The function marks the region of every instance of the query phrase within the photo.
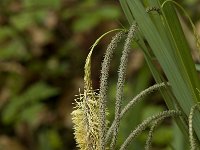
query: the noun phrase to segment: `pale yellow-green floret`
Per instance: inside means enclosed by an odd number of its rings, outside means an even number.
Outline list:
[[[90,148],[97,150],[98,150],[99,134],[99,118],[98,116],[99,112],[98,103],[99,95],[95,91],[91,90],[83,94],[79,94],[79,98],[77,99],[76,100],[75,109],[72,113],[72,121],[74,124],[74,128],[75,132],[74,132],[77,145],[81,150],[87,150]]]
[[[71,114],[72,116],[72,121],[74,125],[74,131],[75,139],[77,143],[77,147],[81,150],[100,150],[100,134],[101,130],[100,119],[100,114],[99,109],[100,111],[99,105],[100,107],[99,96],[99,91],[95,90],[94,91],[92,87],[91,72],[91,58],[94,47],[97,45],[101,38],[102,38],[109,33],[113,32],[114,31],[118,31],[122,29],[115,29],[110,31],[109,31],[104,34],[99,38],[96,41],[92,46],[90,51],[87,57],[85,64],[84,73],[85,71],[84,78],[84,92],[83,94],[79,94],[77,99],[75,99],[75,103],[74,110]],[[105,125],[106,123],[106,128],[108,123],[106,119]],[[108,113],[106,110],[106,115],[108,115]]]

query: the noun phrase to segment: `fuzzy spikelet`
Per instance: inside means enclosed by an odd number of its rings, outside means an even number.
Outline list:
[[[191,150],[195,150],[196,148],[196,144],[195,139],[193,135],[193,125],[192,121],[193,123],[193,118],[195,110],[198,108],[198,110],[200,110],[199,107],[199,103],[198,103],[193,106],[192,107],[190,111],[189,118],[188,117],[189,123],[189,136],[190,148]]]
[[[146,96],[147,96],[153,92],[159,90],[161,88],[169,86],[169,83],[167,83],[161,82],[163,83],[156,84],[144,90],[134,97],[123,109],[120,114],[120,119],[122,119],[122,118],[126,113],[129,109],[133,108],[137,103],[145,99],[142,99]],[[116,123],[116,120],[114,120],[106,135],[106,141],[107,143],[109,139]]]
[[[158,13],[159,14],[161,14],[160,8],[158,7],[148,7],[146,10],[147,13],[154,11]]]
[[[151,145],[153,136],[153,131],[154,133],[155,129],[161,121],[165,119],[166,118],[162,117],[157,120],[155,121],[154,122],[150,129],[147,140],[146,141],[145,150],[150,150],[151,149]]]
[[[164,111],[156,115],[150,117],[146,119],[133,130],[125,141],[122,145],[120,149],[121,150],[126,150],[128,146],[134,138],[140,134],[140,133],[146,129],[146,128],[151,122],[160,118],[164,118],[162,119],[169,117],[174,116],[172,117],[179,116],[181,115],[181,111],[175,110],[167,110],[169,111]]]
[[[100,114],[99,115],[101,123],[100,124],[100,142],[101,148],[102,150],[105,149],[105,136],[107,128],[106,123],[105,125],[106,118],[105,109],[106,111],[107,93],[108,84],[109,70],[110,64],[113,54],[114,50],[116,49],[117,45],[125,34],[125,33],[126,32],[122,31],[118,33],[112,38],[112,39],[109,45],[108,46],[105,54],[104,59],[102,63],[102,67],[100,81],[100,105],[99,110]]]
[[[98,104],[99,94],[94,91],[90,90],[83,94],[80,94],[78,99],[76,100],[76,104],[75,109],[72,113],[72,120],[74,124],[75,136],[75,138],[77,142],[77,148],[78,146],[81,150],[85,150],[92,149],[98,150],[98,144],[99,140],[98,131],[99,125],[98,110],[99,112]],[[86,100],[87,98],[87,102]],[[87,115],[87,119],[86,117]]]
[[[99,124],[100,126],[98,114],[99,114],[99,94],[92,89],[91,72],[91,58],[92,52],[92,48],[86,60],[85,66],[84,87],[84,94],[79,94],[79,98],[76,101],[75,109],[72,113],[72,121],[74,124],[75,138],[77,143],[77,147],[78,147],[82,150],[99,150]]]
[[[87,57],[85,64],[84,73],[85,71],[84,80],[84,92],[83,94],[79,94],[79,98],[75,99],[75,104],[74,111],[71,113],[72,117],[72,121],[74,124],[74,131],[75,139],[77,143],[77,147],[81,150],[100,150],[100,139],[99,141],[100,132],[99,105],[99,93],[94,90],[93,90],[92,86],[91,73],[91,58],[93,50],[100,40],[106,35],[114,31],[118,31],[122,29],[115,29],[110,31],[109,31],[104,34],[99,38],[98,38],[92,46],[90,51]],[[106,119],[105,124],[109,123]],[[105,114],[108,115],[108,114],[105,109]]]
[[[74,132],[77,145],[80,149],[81,150],[98,150],[99,148],[99,143],[98,145],[99,139],[99,120],[98,116],[99,112],[99,102],[98,104],[99,98],[99,94],[92,89],[91,72],[91,57],[93,49],[94,48],[92,48],[86,60],[85,66],[84,85],[84,94],[79,94],[79,98],[76,101],[75,105],[74,110],[72,113],[72,121],[74,124]]]
[[[120,122],[120,118],[121,108],[123,96],[123,91],[125,80],[127,64],[128,64],[128,58],[131,47],[131,42],[132,42],[137,30],[137,25],[135,24],[133,24],[130,28],[125,42],[121,58],[118,74],[118,78],[117,87],[116,95],[115,112],[115,117],[116,123],[113,132],[113,136],[112,141],[110,147],[111,149],[115,149],[115,147],[117,140],[118,133]]]

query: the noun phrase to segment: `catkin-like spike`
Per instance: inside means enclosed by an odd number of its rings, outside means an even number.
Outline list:
[[[163,82],[162,83],[156,84],[144,90],[134,97],[123,109],[120,114],[120,121],[122,118],[129,109],[134,106],[139,102],[142,100],[143,100],[144,97],[159,89],[170,85],[169,84],[168,82],[167,84]],[[106,143],[107,143],[110,137],[112,132],[113,132],[113,129],[116,123],[116,120],[114,120],[106,135]]]
[[[72,117],[72,121],[74,124],[74,133],[77,144],[77,147],[81,149],[79,150],[98,150],[99,142],[99,127],[98,129],[99,123],[98,113],[99,109],[98,104],[99,94],[92,90],[88,91],[87,96],[86,98],[86,94],[80,94],[78,99],[76,99],[76,103],[75,110],[71,113]],[[87,101],[86,99],[87,97]]]
[[[151,145],[152,141],[153,133],[155,130],[155,129],[161,121],[165,119],[166,118],[162,117],[154,121],[153,125],[151,127],[146,141],[145,150],[150,150],[151,149]]]
[[[84,72],[85,70],[84,81],[84,92],[83,94],[79,94],[79,98],[76,100],[75,106],[75,110],[71,113],[72,115],[72,121],[74,124],[74,132],[77,145],[80,149],[81,150],[100,150],[100,146],[99,142],[100,142],[99,137],[100,133],[100,129],[99,108],[99,93],[94,90],[93,90],[92,86],[91,73],[91,59],[92,53],[95,47],[104,36],[114,31],[122,31],[122,29],[115,29],[105,33],[96,40],[94,44],[93,44],[89,53],[86,60],[85,65]],[[105,124],[109,122],[107,121],[106,120]]]
[[[147,13],[154,11],[158,13],[159,14],[161,14],[160,8],[158,7],[154,7],[156,6],[152,7],[147,7],[146,10]]]
[[[100,90],[99,109],[100,127],[99,132],[100,130],[100,149],[103,150],[105,149],[105,134],[107,129],[106,122],[106,112],[107,94],[108,82],[109,70],[110,64],[113,54],[114,49],[116,49],[117,45],[125,34],[125,33],[126,32],[122,31],[118,33],[117,33],[112,39],[110,43],[107,48],[102,65],[100,81]]]
[[[92,88],[91,73],[91,58],[93,51],[95,47],[100,41],[103,37],[112,32],[119,31],[125,31],[121,29],[114,29],[112,30],[111,30],[105,33],[98,38],[92,46],[90,51],[86,59],[84,71],[85,71],[84,80],[84,87],[86,90],[90,90]]]
[[[139,100],[155,91],[160,89],[161,88],[169,86],[169,83],[165,84],[167,83],[163,82],[162,83],[156,84],[146,89],[140,93],[126,105],[122,111],[121,115],[122,114],[123,115],[131,108],[129,107],[133,107]]]
[[[128,146],[135,137],[139,135],[142,131],[144,131],[149,124],[153,121],[160,118],[165,118],[173,116],[173,117],[175,116],[179,116],[181,115],[181,111],[175,110],[167,110],[169,111],[164,111],[156,115],[150,117],[146,119],[139,125],[135,128],[135,130],[131,132],[131,133],[122,145],[120,149],[121,150],[126,150]]]
[[[192,124],[193,120],[194,112],[196,109],[197,107],[199,110],[199,104],[200,103],[196,104],[193,106],[192,107],[190,111],[189,118],[188,117],[189,123],[189,138],[190,146],[190,150],[195,150],[196,148],[196,144],[193,134],[193,122]]]
[[[196,41],[196,45],[199,51],[199,56],[200,54],[200,38],[198,34],[198,33],[194,27],[193,31]]]
[[[111,149],[115,149],[115,147],[117,139],[118,132],[120,121],[121,106],[122,102],[123,93],[123,89],[125,81],[126,70],[128,61],[128,55],[131,47],[131,43],[135,35],[135,33],[137,30],[137,26],[138,25],[134,24],[130,27],[127,38],[125,42],[123,50],[120,64],[119,69],[118,75],[117,90],[116,95],[115,112],[115,117],[116,123],[114,128],[113,137],[110,147]]]

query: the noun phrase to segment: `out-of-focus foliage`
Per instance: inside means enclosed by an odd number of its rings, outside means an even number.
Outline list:
[[[15,96],[11,99],[10,100],[2,114],[2,121],[6,124],[10,124],[14,122],[16,118],[17,119],[18,119],[26,121],[29,123],[33,122],[37,117],[37,113],[43,109],[42,104],[38,102],[53,96],[59,92],[56,89],[46,85],[43,83],[38,82],[30,87],[29,89],[23,92],[23,94]],[[23,109],[26,107],[28,107],[28,109]]]
[[[84,62],[90,47],[99,35],[110,29],[117,27],[122,13],[118,4],[114,2],[87,0],[80,1],[76,0],[0,0],[0,114],[0,125],[1,129],[0,134],[0,146],[5,150],[39,149],[44,150],[51,150],[74,149],[75,145],[73,135],[70,112],[72,111],[72,103],[76,93],[78,95],[78,89],[82,87],[82,79]],[[101,58],[103,51],[98,54]],[[97,78],[98,72],[93,76]],[[106,47],[103,43],[102,48]],[[94,86],[98,86],[97,82]],[[98,63],[100,67],[100,62],[96,62]]]

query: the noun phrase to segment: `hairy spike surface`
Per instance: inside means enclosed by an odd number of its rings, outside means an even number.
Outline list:
[[[108,34],[112,32],[119,31],[125,31],[122,29],[115,29],[111,30],[105,33],[98,38],[92,46],[90,51],[87,57],[85,64],[85,71],[84,80],[85,88],[87,88],[87,89],[92,87],[91,74],[91,56],[93,52],[93,51],[96,46],[100,41],[100,40]]]
[[[169,86],[168,82],[167,84],[163,82],[162,83],[156,84],[144,90],[134,97],[123,109],[120,114],[120,119],[124,116],[127,111],[134,106],[140,101],[143,100],[144,97],[150,94],[155,91],[159,90],[161,88]],[[111,134],[113,131],[113,129],[116,123],[116,120],[114,120],[106,135],[106,141],[107,143],[109,139],[111,135]]]
[[[153,133],[160,122],[166,118],[164,117],[162,117],[158,119],[153,122],[153,124],[150,129],[146,142],[145,146],[145,150],[150,150],[151,148],[152,141],[153,135]]]
[[[112,141],[110,147],[111,149],[115,149],[116,142],[117,140],[118,130],[120,122],[120,118],[121,108],[123,93],[123,89],[125,81],[126,70],[128,61],[128,55],[131,47],[131,43],[134,37],[137,30],[137,26],[138,25],[134,24],[130,27],[126,41],[124,45],[124,49],[123,50],[120,64],[119,69],[118,75],[117,90],[116,95],[115,112],[115,117],[116,123],[114,128]]]
[[[86,60],[85,66],[84,87],[84,92],[83,94],[79,94],[79,98],[76,101],[75,109],[72,113],[72,121],[74,124],[74,132],[77,145],[80,149],[81,150],[99,150],[99,120],[98,116],[99,110],[99,104],[98,102],[99,98],[99,94],[92,89],[91,72],[91,57],[93,49],[94,48],[92,48]]]
[[[123,29],[115,29],[105,33],[99,38],[98,38],[92,46],[86,60],[85,65],[84,72],[85,70],[84,81],[84,92],[83,94],[79,94],[79,99],[78,97],[75,101],[75,105],[74,110],[71,114],[72,114],[72,121],[74,124],[74,129],[75,139],[77,143],[77,147],[81,150],[100,150],[100,142],[99,138],[100,134],[100,128],[99,109],[99,92],[96,92],[92,87],[91,72],[91,59],[92,53],[95,47],[103,37],[109,33],[116,31],[120,31]],[[106,109],[104,114],[109,114],[107,113],[106,113]],[[105,124],[109,122],[105,121]]]
[[[147,7],[146,10],[147,13],[149,13],[153,11],[159,13],[157,14],[161,14],[160,8],[158,7]]]
[[[181,115],[181,111],[175,110],[167,110],[169,111],[164,111],[156,115],[150,117],[146,119],[133,130],[125,141],[122,145],[120,149],[121,150],[126,150],[128,146],[135,137],[139,135],[142,131],[144,131],[149,124],[153,121],[160,118],[165,118],[173,116],[173,117],[175,116],[179,116]]]
[[[196,144],[195,139],[193,135],[193,120],[194,112],[198,107],[198,110],[200,110],[199,107],[199,103],[198,103],[193,106],[192,107],[190,111],[189,118],[188,116],[189,124],[189,136],[190,148],[191,150],[195,150],[196,148]]]
[[[112,39],[110,43],[107,48],[102,65],[100,81],[100,102],[99,107],[100,129],[100,149],[103,150],[105,149],[105,136],[107,128],[106,123],[106,112],[107,94],[108,82],[109,70],[110,64],[113,54],[114,50],[117,46],[118,42],[120,42],[120,41],[125,34],[125,33],[126,32],[122,31],[118,33],[117,33]]]
[[[82,150],[89,150],[91,149],[98,150],[99,142],[98,130],[99,122],[98,115],[97,115],[99,110],[98,105],[99,94],[92,90],[89,91],[87,91],[87,96],[84,94],[80,94],[78,100],[77,98],[76,103],[75,110],[71,113],[72,115],[72,120],[74,124],[75,136],[76,141],[77,143],[77,147],[81,149]],[[87,97],[87,102],[86,100],[83,100],[86,99]]]

